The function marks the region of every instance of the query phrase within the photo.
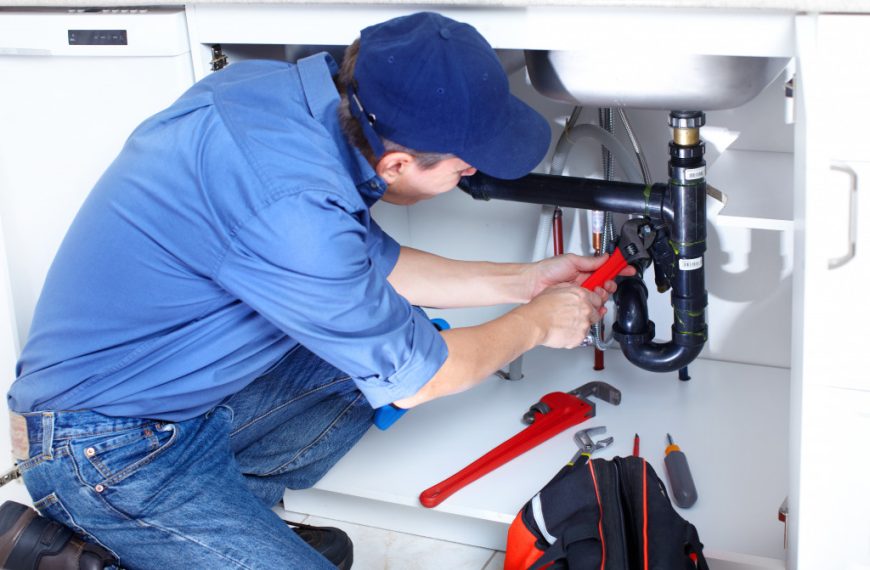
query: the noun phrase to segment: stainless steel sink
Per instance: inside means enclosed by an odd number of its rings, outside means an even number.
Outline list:
[[[605,50],[593,52],[540,50],[527,50],[525,56],[529,77],[534,88],[547,97],[580,105],[672,110],[719,110],[737,107],[753,99],[781,73],[789,61],[787,57],[757,57],[714,55],[645,53],[641,51],[609,52]]]

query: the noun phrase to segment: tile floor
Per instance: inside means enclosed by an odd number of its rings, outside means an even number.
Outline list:
[[[328,519],[315,516],[288,512],[279,506],[274,511],[284,519],[319,526],[334,526],[342,529],[349,535],[354,544],[354,559],[353,570],[442,570],[448,568],[454,570],[502,570],[504,563],[504,553],[477,547],[391,531]]]

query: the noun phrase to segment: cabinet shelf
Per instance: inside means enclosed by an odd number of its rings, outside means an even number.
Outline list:
[[[513,382],[493,379],[463,394],[435,401],[411,411],[387,431],[371,430],[312,490],[287,492],[286,509],[462,542],[503,550],[506,530],[519,508],[577,451],[571,436],[581,428],[605,425],[616,442],[595,456],[604,458],[631,454],[634,433],[641,435],[641,452],[664,479],[663,457],[666,432],[671,433],[688,456],[700,497],[695,506],[679,513],[697,526],[703,543],[718,556],[757,557],[773,562],[784,558],[782,525],[777,519],[777,511],[787,493],[787,427],[790,372],[786,369],[697,359],[690,367],[692,381],[680,382],[675,374],[655,374],[633,367],[618,352],[607,352],[605,371],[592,371],[592,350],[567,351],[536,349],[524,357],[524,380]],[[570,390],[592,380],[604,380],[623,391],[620,406],[598,403],[596,417],[555,437],[456,493],[431,512],[418,503],[419,492],[451,475],[523,428],[521,415],[546,392]]]

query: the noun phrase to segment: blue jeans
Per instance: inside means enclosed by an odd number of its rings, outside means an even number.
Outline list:
[[[299,346],[251,384],[203,416],[176,423],[141,419],[108,417],[92,412],[40,412],[25,414],[30,444],[30,459],[20,464],[25,483],[39,511],[113,551],[125,569],[228,568],[263,569],[290,568],[315,569],[334,567],[296,535],[271,509],[287,489],[309,488],[359,440],[372,423],[373,411],[349,377]]]

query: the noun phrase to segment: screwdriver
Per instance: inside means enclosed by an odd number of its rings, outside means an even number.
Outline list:
[[[698,496],[685,453],[681,451],[679,446],[674,443],[670,434],[668,432],[667,437],[669,445],[665,449],[665,465],[673,496],[677,505],[682,508],[687,508],[692,506],[697,500]]]

